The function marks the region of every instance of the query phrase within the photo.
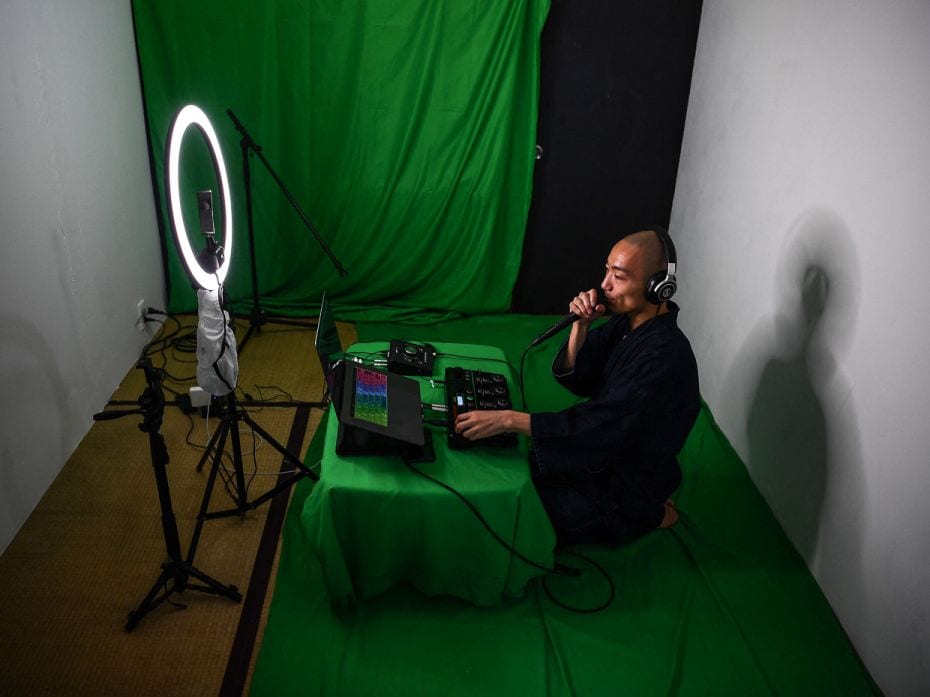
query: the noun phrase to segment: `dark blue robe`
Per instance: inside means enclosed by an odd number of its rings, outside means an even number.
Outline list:
[[[616,316],[590,332],[577,356],[573,372],[564,370],[566,341],[553,363],[553,374],[564,387],[588,400],[559,412],[531,414],[532,448],[531,465],[534,482],[562,543],[570,544],[586,542],[616,543],[630,540],[657,527],[664,516],[664,502],[681,483],[681,470],[676,457],[695,422],[700,406],[697,366],[690,344],[677,325],[678,306],[669,303],[669,312],[649,320],[630,333],[627,316]]]

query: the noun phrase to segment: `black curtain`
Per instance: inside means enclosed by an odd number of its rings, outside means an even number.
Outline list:
[[[514,293],[513,311],[531,313],[563,313],[577,291],[598,285],[609,248],[622,235],[657,223],[667,226],[672,204],[702,4],[693,0],[660,0],[629,2],[610,0],[554,0],[542,35],[541,90],[537,141],[544,151],[537,163],[521,267]]]

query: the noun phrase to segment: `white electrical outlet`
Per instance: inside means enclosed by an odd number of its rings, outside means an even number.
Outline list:
[[[136,311],[136,319],[135,326],[139,332],[144,332],[146,328],[146,309],[147,307],[145,299],[141,299],[137,302]]]

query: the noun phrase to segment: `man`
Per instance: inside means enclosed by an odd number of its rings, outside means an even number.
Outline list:
[[[624,237],[610,250],[601,287],[605,302],[600,305],[595,289],[584,291],[571,301],[569,310],[579,316],[553,364],[554,377],[565,387],[588,400],[557,413],[528,413],[512,411],[473,411],[458,416],[455,431],[472,440],[507,432],[517,432],[532,437],[531,471],[536,488],[562,544],[627,542],[655,528],[671,526],[678,517],[669,497],[681,482],[681,472],[676,457],[692,428],[700,408],[697,367],[689,342],[677,326],[678,306],[654,294],[647,298],[647,287],[674,274],[674,247],[664,231],[646,230]],[[591,330],[592,322],[608,312],[614,316],[601,326]]]

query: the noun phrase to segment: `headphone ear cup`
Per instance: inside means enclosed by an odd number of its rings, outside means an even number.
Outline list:
[[[657,305],[661,302],[656,293],[656,289],[666,277],[665,272],[657,272],[650,277],[646,285],[645,292],[645,296],[648,302]]]
[[[646,299],[654,305],[658,305],[671,299],[677,289],[677,283],[675,277],[669,275],[667,271],[663,271],[655,273],[651,276],[646,286]]]

